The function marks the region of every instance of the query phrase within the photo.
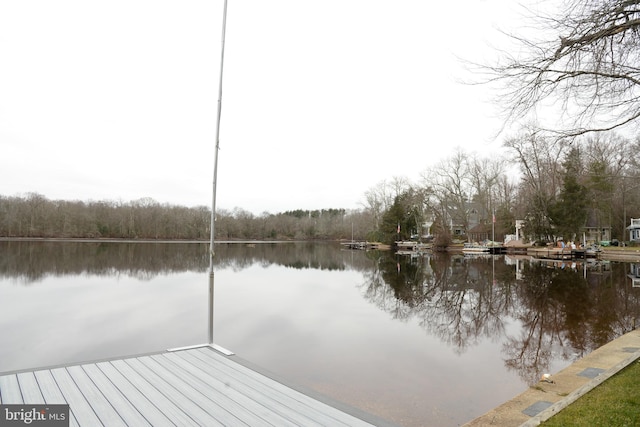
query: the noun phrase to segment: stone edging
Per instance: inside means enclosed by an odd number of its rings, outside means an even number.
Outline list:
[[[519,427],[531,427],[540,425],[543,422],[555,415],[560,411],[568,406],[603,382],[617,373],[632,363],[640,358],[640,351],[638,351],[605,372],[602,373],[583,386],[577,389],[564,398],[525,422]]]

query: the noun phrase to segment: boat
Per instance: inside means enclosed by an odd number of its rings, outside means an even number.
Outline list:
[[[465,243],[463,248],[462,251],[464,254],[476,254],[489,253],[491,249],[487,246],[477,244]]]

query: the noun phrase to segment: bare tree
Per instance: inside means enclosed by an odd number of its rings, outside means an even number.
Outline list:
[[[565,0],[560,10],[552,16],[537,16],[535,24],[541,39],[537,40],[516,34],[508,35],[522,47],[505,53],[497,65],[481,67],[489,73],[488,81],[501,83],[504,90],[500,95],[500,103],[505,106],[509,123],[527,116],[541,106],[559,105],[561,109],[559,119],[552,130],[563,136],[573,137],[587,133],[612,130],[636,122],[640,115],[640,99],[638,92],[640,81],[640,0]]]
[[[442,161],[435,167],[427,171],[423,172],[422,176],[427,186],[432,188],[441,208],[441,212],[445,213],[446,217],[441,218],[442,223],[448,223],[455,222],[466,230],[468,227],[468,220],[467,209],[473,193],[473,185],[470,179],[468,160],[468,155],[458,148],[452,156]]]
[[[409,190],[411,186],[409,181],[406,177],[400,176],[394,176],[391,181],[390,185],[389,185],[393,192],[391,196],[391,200],[393,200],[397,197],[401,196],[404,193]]]
[[[496,204],[499,206],[503,206],[511,211],[515,217],[519,218],[521,213],[517,211],[516,200],[517,202],[517,185],[507,175],[503,174],[498,178],[494,187],[494,195],[496,198]]]
[[[519,162],[522,175],[520,189],[520,195],[527,205],[524,210],[527,214],[527,228],[529,234],[544,238],[550,233],[549,212],[551,206],[562,187],[562,172],[561,159],[568,145],[566,141],[545,137],[531,127],[519,135],[505,141],[504,146],[512,152],[515,160]]]
[[[598,163],[606,165],[607,173],[614,177],[618,177],[622,175],[627,175],[632,167],[632,163],[635,156],[632,155],[633,149],[631,141],[621,136],[614,133],[607,133],[605,134],[598,134],[589,136],[584,143],[584,154],[588,164]]]
[[[407,183],[399,178],[394,178],[392,185],[383,180],[376,185],[365,192],[365,200],[362,204],[365,210],[368,211],[374,220],[374,228],[378,230],[383,213],[391,207],[395,196],[403,193],[399,190]]]
[[[468,160],[468,170],[475,194],[474,199],[481,205],[485,212],[490,212],[497,207],[498,180],[503,176],[505,164],[504,159],[498,157],[490,158],[481,158],[474,156]]]

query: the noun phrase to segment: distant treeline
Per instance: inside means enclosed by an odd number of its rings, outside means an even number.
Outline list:
[[[41,194],[30,193],[24,196],[0,197],[0,237],[94,238],[153,239],[164,239],[207,240],[210,235],[210,221],[211,209],[205,206],[187,207],[160,203],[150,198],[144,198],[132,201],[80,201],[50,200]],[[359,211],[347,211],[343,209],[297,210],[275,214],[265,213],[258,216],[239,208],[230,211],[218,209],[215,226],[217,239],[335,239],[357,237],[362,238],[369,226],[368,215]]]

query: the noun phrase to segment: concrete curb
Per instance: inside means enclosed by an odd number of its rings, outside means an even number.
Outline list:
[[[568,396],[554,404],[529,420],[523,423],[520,427],[532,427],[540,425],[543,422],[547,420],[596,387],[632,363],[640,358],[640,351],[637,351],[629,357],[595,378],[589,382],[568,395]]]

